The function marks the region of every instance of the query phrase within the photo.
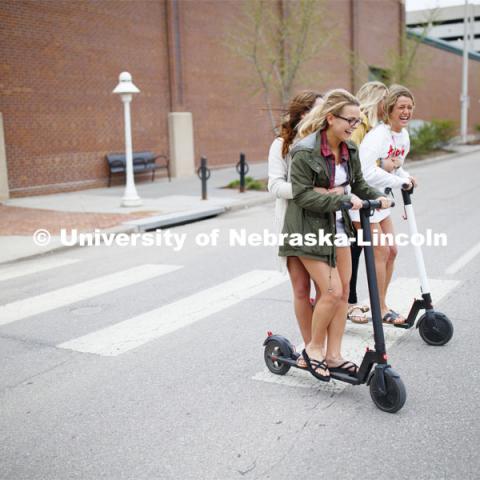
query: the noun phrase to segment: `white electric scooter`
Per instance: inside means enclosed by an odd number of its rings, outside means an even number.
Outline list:
[[[446,315],[435,310],[433,306],[430,291],[422,250],[419,245],[413,245],[418,272],[420,278],[422,299],[415,299],[409,313],[405,323],[401,324],[396,324],[395,327],[402,328],[411,328],[415,323],[416,318],[420,310],[425,310],[425,312],[419,319],[417,323],[417,327],[422,338],[428,345],[440,346],[445,344],[453,337],[453,325]],[[402,189],[402,194],[405,210],[405,214],[408,221],[411,236],[418,233],[416,221],[411,199],[413,192],[413,186],[410,190]]]

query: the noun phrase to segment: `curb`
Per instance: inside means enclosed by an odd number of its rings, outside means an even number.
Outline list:
[[[88,245],[80,245],[78,242],[73,246],[59,245],[44,252],[39,252],[28,255],[3,262],[0,262],[0,266],[6,266],[25,261],[33,260],[33,259],[51,254],[74,249],[83,248],[88,248]],[[266,193],[265,198],[259,198],[251,199],[245,202],[241,201],[231,205],[223,207],[223,211],[218,212],[218,216],[231,212],[249,208],[268,203],[273,202],[274,198],[270,195]],[[119,234],[124,233],[129,234],[134,233],[138,233],[139,231],[136,225],[128,224],[127,222],[107,229],[98,229],[88,232],[83,232],[93,234],[96,230],[101,234]],[[178,218],[182,218],[184,216],[182,212],[178,212],[177,217],[172,214],[171,223],[162,225],[163,228],[178,223]],[[146,217],[136,220],[136,222],[153,218],[151,217]],[[201,218],[195,221],[203,221]]]
[[[54,252],[56,253],[73,249],[83,248],[87,248],[89,245],[80,245],[78,242],[74,245],[69,246],[63,245],[59,245],[44,252],[39,252],[9,260],[4,262],[0,262],[0,267],[5,266],[11,265],[25,261],[29,261],[38,257],[46,256]],[[87,233],[93,234],[97,230],[100,234],[107,233],[114,233],[112,234],[125,233],[129,234],[135,232],[135,227],[120,225],[103,230],[97,229],[93,231],[81,233]]]

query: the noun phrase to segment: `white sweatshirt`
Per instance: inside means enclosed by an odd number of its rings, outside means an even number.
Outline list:
[[[276,197],[275,208],[275,216],[274,220],[276,233],[281,233],[283,226],[288,203],[288,200],[293,198],[292,185],[289,179],[290,156],[282,157],[282,150],[284,142],[282,138],[276,138],[271,145],[268,158],[268,190]],[[287,262],[286,257],[279,257],[278,254],[276,257],[278,269],[285,274],[287,270]]]
[[[390,126],[380,123],[367,133],[363,139],[359,147],[359,154],[361,163],[362,173],[366,182],[372,187],[382,192],[388,187],[393,188],[401,188],[409,174],[401,167],[396,170],[392,173],[387,172],[377,165],[377,161],[393,157],[398,157],[402,166],[410,148],[410,141],[408,131],[405,129],[398,133],[391,130]],[[374,210],[373,216],[370,219],[370,223],[378,223],[390,215],[391,209]],[[360,219],[358,210],[350,210],[349,213],[352,220],[359,223]]]
[[[293,198],[292,187],[291,182],[287,181],[289,165],[287,159],[282,156],[282,150],[284,142],[282,138],[276,138],[271,145],[268,158],[268,190],[278,199],[283,199],[287,200]]]
[[[409,174],[401,167],[392,173],[387,172],[377,165],[377,160],[384,160],[388,158],[395,157],[400,158],[402,166],[410,148],[410,141],[408,132],[405,128],[398,133],[391,130],[390,126],[380,123],[367,133],[360,145],[359,152],[363,176],[369,185],[381,191],[388,187],[393,188],[401,188]]]

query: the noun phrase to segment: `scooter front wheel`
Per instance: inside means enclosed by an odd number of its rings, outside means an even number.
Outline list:
[[[445,314],[438,312],[426,313],[419,319],[418,325],[420,336],[427,344],[434,346],[442,346],[449,342],[453,335],[454,330],[453,325]]]
[[[283,353],[281,343],[275,340],[271,340],[266,344],[264,352],[264,358],[267,368],[273,373],[277,375],[284,375],[291,369],[290,365],[277,360],[277,357],[282,356],[286,356],[289,354],[286,352]]]
[[[406,400],[406,390],[403,382],[400,377],[390,368],[384,369],[385,391],[381,389],[378,375],[383,373],[373,373],[370,379],[370,394],[373,401],[380,410],[390,413],[394,413],[400,410],[403,406]]]

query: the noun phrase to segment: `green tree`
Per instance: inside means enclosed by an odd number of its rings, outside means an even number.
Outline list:
[[[251,64],[254,68],[256,80],[252,86],[252,93],[262,93],[272,128],[275,129],[276,122],[273,105],[280,103],[280,108],[285,109],[292,94],[294,85],[302,81],[306,64],[317,55],[322,48],[331,41],[332,35],[323,33],[328,30],[321,27],[325,18],[324,0],[245,0],[242,18],[237,18],[234,25],[229,26],[229,31],[226,35],[226,45],[237,55]]]

